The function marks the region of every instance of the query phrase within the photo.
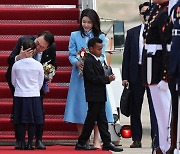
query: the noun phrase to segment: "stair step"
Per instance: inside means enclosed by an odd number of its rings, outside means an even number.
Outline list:
[[[56,55],[68,55],[69,53],[69,51],[56,51]],[[10,55],[12,51],[4,50],[5,51],[0,51],[0,56],[3,55]],[[63,38],[61,39],[66,38],[67,40],[67,37],[57,37],[58,38]],[[1,37],[2,35],[1,36],[0,34],[0,38],[3,38]],[[55,35],[55,40],[56,40],[56,36]],[[7,36],[7,35],[3,35],[5,36]],[[19,38],[18,36],[17,38]],[[8,36],[9,36],[10,35],[8,35]]]
[[[0,39],[3,40],[9,40],[13,39],[18,40],[19,38],[25,36],[23,35],[0,35]],[[55,35],[54,36],[55,40],[58,40],[61,39],[59,40],[64,39],[69,39],[69,36],[57,35],[59,36]],[[0,51],[0,53],[7,52],[11,53],[13,51],[11,50],[7,51]],[[34,36],[38,36],[36,35],[38,34],[34,35]],[[57,51],[60,52],[62,51]]]
[[[70,82],[71,70],[67,70],[69,71],[56,71],[56,73],[52,81],[53,82],[58,82],[69,83]]]
[[[56,59],[57,65],[61,67],[64,66],[72,66],[70,62],[69,63],[68,55],[56,55]]]
[[[45,123],[44,128],[45,131],[65,131],[63,130],[69,131],[73,131],[77,130],[76,125],[76,124],[69,123],[65,123],[63,119],[45,119]],[[0,131],[13,131],[14,127],[13,129],[13,124],[14,123],[10,122],[10,118],[0,118]],[[5,126],[7,127],[4,127]]]
[[[0,20],[0,24],[77,24],[78,22],[77,18],[76,20]]]
[[[77,30],[79,26],[79,24],[55,24],[51,23],[53,24],[0,24],[0,29],[4,29],[0,31],[0,35],[36,35],[43,31],[47,30],[52,32],[54,36],[55,35],[62,35],[66,36],[70,35],[71,32]]]
[[[52,140],[50,141],[55,140],[77,140],[78,138],[78,136],[76,135],[68,135],[70,134],[64,135],[53,135],[49,134],[51,135],[48,134],[47,135],[43,135],[42,139],[43,137],[43,141],[46,140]],[[7,140],[5,141],[9,140],[13,140],[12,139],[14,140],[15,139],[14,135],[2,135],[4,134],[0,135],[0,140]]]
[[[10,98],[12,97],[10,90],[8,86],[0,86],[0,92],[1,90],[0,97],[1,98],[5,98],[3,97]]]
[[[0,104],[1,108],[0,106],[0,114],[11,114],[12,112],[12,103],[13,102],[9,103],[0,102],[1,106]],[[2,116],[1,115],[1,117],[2,117]]]
[[[46,103],[42,103],[44,104],[45,114],[45,115],[64,115],[65,106],[65,102],[60,102],[56,103],[52,102],[48,103],[44,102]],[[0,102],[1,106],[0,104],[1,107],[0,108],[0,114],[11,114],[12,110],[12,102]],[[46,117],[49,118],[50,118],[50,116]],[[0,116],[3,117],[3,116],[4,115]],[[53,116],[54,119],[55,116]]]
[[[68,55],[66,54],[57,54],[56,56],[56,60],[57,66],[61,67],[66,66],[72,66],[70,62],[69,63]],[[0,66],[8,66],[7,60],[9,56],[9,54],[0,54],[1,59],[0,64]],[[70,72],[68,72],[64,72],[66,73],[65,76],[68,75],[66,74]],[[69,80],[69,79],[70,78],[66,79]]]
[[[70,87],[65,86],[63,87],[50,87],[50,92],[45,95],[45,98],[53,98],[66,99],[67,98],[68,88]]]
[[[78,132],[76,131],[44,131],[43,134],[43,141],[46,140],[50,140],[48,139],[54,140],[52,139],[57,140],[77,140],[78,136]],[[4,139],[8,140],[9,139],[15,139],[14,136],[14,131],[2,131],[4,132],[0,132],[0,140]],[[26,137],[27,139],[27,134]]]
[[[68,55],[69,36],[71,32],[77,30],[79,26],[79,21],[80,11],[78,7],[79,5],[79,0],[39,0],[41,1],[33,0],[0,0],[0,45],[0,56],[1,60],[0,65],[0,141],[14,140],[14,131],[13,124],[10,119],[12,108],[13,99],[5,78],[5,74],[7,70],[7,59],[10,54],[15,46],[19,37],[26,35],[36,35],[40,32],[46,30],[51,31],[55,37],[57,61],[57,71],[52,82],[49,86],[50,92],[45,95],[44,102],[45,119],[44,134],[43,139],[52,141],[55,140],[77,140],[78,135],[77,128],[76,124],[68,123],[64,123],[64,113],[69,85],[72,67],[71,63],[69,62]]]
[[[57,114],[55,115],[51,114],[49,115],[45,115],[45,119],[50,119],[48,120],[53,119],[53,120],[56,119],[62,119],[65,117],[61,114]],[[11,111],[9,114],[4,113],[6,114],[0,114],[0,118],[4,118],[3,119],[5,118],[10,119],[11,115]],[[9,111],[8,110],[8,112],[9,112]]]
[[[11,52],[17,42],[17,39],[16,38],[12,38],[6,39],[0,38],[0,50],[9,50],[7,51],[11,50]],[[69,38],[65,37],[63,38],[55,38],[56,48],[57,51],[68,51]],[[42,27],[38,27],[42,30],[37,31],[36,35],[41,31],[46,30],[50,30],[48,29],[42,29]],[[26,30],[24,27],[23,29],[26,31]],[[55,31],[57,30],[55,29],[54,29]]]
[[[0,15],[0,20],[32,20],[30,19],[37,20],[74,20],[79,19],[79,9],[77,8],[12,8],[14,7],[6,8],[1,8],[0,6],[0,11],[1,17]]]
[[[55,86],[51,87],[50,85],[50,92],[45,95],[45,98],[51,98],[62,99],[66,99],[67,97],[68,90],[68,86]],[[0,98],[10,98],[12,97],[11,92],[8,86],[6,85],[0,85],[0,89],[1,93],[0,94]]]
[[[62,70],[60,71],[67,70],[72,70],[72,65],[70,66],[57,66],[57,70]],[[1,63],[0,65],[0,70],[7,70],[8,66],[1,66]]]
[[[44,130],[47,131],[61,131],[65,130],[72,131],[77,130],[76,125],[76,124],[69,123],[65,123],[63,119],[46,119],[45,122]]]
[[[76,5],[77,8],[78,6],[78,0],[0,0],[0,4],[8,4],[12,5],[13,4],[18,4],[16,5],[20,4],[23,5],[23,4],[27,5],[27,4],[42,5]]]
[[[55,99],[47,98],[43,101],[46,103],[51,103],[52,102],[56,103],[60,102],[65,103],[66,101],[66,99]],[[7,103],[11,103],[13,99],[11,98],[7,98],[3,97],[5,98],[0,98],[0,102]]]
[[[56,82],[69,83],[70,80],[71,70],[57,70],[55,75],[52,81],[52,82]],[[7,70],[0,70],[0,82],[6,82],[5,73],[6,75]],[[2,59],[1,62],[2,64]]]
[[[1,58],[0,66],[8,66],[7,59],[8,59],[9,55],[6,54],[2,54],[0,56]],[[2,82],[6,81],[4,80],[4,76],[0,76],[0,80]],[[4,75],[6,74],[4,74],[7,70],[5,70],[3,71],[2,69],[1,73],[3,73]],[[5,71],[5,72],[4,71]]]
[[[24,5],[20,4],[15,5],[11,4],[2,4],[1,6],[0,4],[0,8],[12,8],[10,9],[14,8],[18,8],[16,9],[21,8],[77,8],[76,5],[34,5],[30,4],[26,5],[22,4]]]
[[[48,120],[54,119],[52,120],[57,119],[62,119],[65,117],[61,114],[62,115],[56,114],[57,115],[50,114],[52,115],[45,115],[45,119],[50,119]],[[8,118],[6,119],[10,119],[11,118],[11,112],[12,110],[7,111],[10,112],[9,114],[4,113],[6,114],[0,114],[0,118],[3,119]],[[12,105],[11,104],[11,106],[12,106]],[[12,108],[11,107],[11,109],[12,109]]]
[[[64,103],[44,103],[45,115],[64,115],[65,107],[66,104]]]

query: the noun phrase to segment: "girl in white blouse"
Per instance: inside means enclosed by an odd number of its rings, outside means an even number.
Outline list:
[[[41,124],[43,123],[42,108],[40,96],[40,90],[43,84],[44,76],[44,72],[43,67],[41,63],[32,58],[33,56],[32,54],[32,57],[22,59],[14,63],[13,67],[12,68],[12,76],[11,74],[12,83],[15,88],[14,96],[13,101],[14,104],[13,109],[14,124],[17,126],[17,134],[20,140],[19,147],[19,149],[22,149],[33,150],[32,143],[35,132],[36,124]],[[36,46],[33,40],[28,39],[23,42],[23,50],[30,48],[32,49],[34,54],[36,47]],[[28,124],[28,142],[26,147],[25,140],[26,128],[26,124]]]

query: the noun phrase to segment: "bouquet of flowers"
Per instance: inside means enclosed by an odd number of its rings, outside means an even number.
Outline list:
[[[48,64],[50,61],[46,62],[43,64],[43,65],[45,80],[44,78],[43,88],[45,92],[49,92],[49,88],[46,82],[53,79],[54,74],[55,76],[55,71],[56,71],[54,66],[52,64]]]
[[[82,47],[80,51],[78,52],[77,56],[78,60],[82,63],[84,63],[85,57],[87,54],[88,52],[89,54],[89,50]],[[79,75],[79,76],[83,76],[83,73],[81,69],[80,68]]]

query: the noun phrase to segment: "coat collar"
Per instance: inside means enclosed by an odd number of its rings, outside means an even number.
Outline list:
[[[139,38],[141,27],[141,26],[140,24],[134,32],[135,42],[135,43],[137,51],[139,51]]]

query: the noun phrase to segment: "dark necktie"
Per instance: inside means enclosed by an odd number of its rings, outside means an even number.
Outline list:
[[[98,62],[101,66],[102,64],[100,60],[99,59]]]
[[[38,60],[38,56],[36,52],[34,55],[34,59],[37,60]]]

